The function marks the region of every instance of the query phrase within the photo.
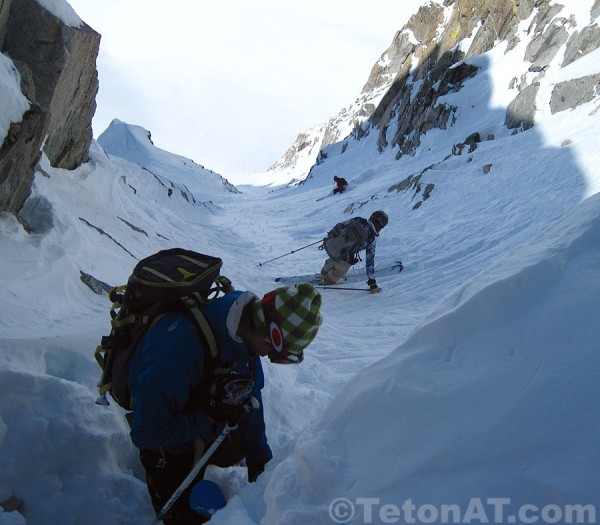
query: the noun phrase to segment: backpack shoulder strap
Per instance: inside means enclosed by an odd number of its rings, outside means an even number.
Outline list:
[[[211,359],[216,360],[218,353],[218,349],[215,337],[212,329],[196,300],[189,296],[182,297],[182,301],[186,307],[186,311],[189,313],[198,329],[201,340],[205,344]]]

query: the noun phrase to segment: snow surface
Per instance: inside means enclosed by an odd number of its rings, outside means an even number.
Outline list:
[[[376,265],[402,259],[404,272],[377,280],[384,291],[376,296],[360,291],[322,290],[324,323],[301,365],[282,367],[264,362],[267,385],[264,392],[267,434],[275,456],[255,485],[246,484],[244,468],[212,469],[208,474],[225,490],[230,502],[210,523],[245,525],[327,525],[338,523],[598,523],[600,477],[600,376],[600,198],[598,100],[554,115],[541,110],[536,127],[515,136],[504,129],[503,90],[528,67],[517,49],[473,58],[486,66],[458,92],[447,96],[459,107],[453,127],[428,132],[415,156],[394,160],[395,151],[377,152],[375,132],[358,142],[330,146],[330,155],[305,184],[294,187],[240,187],[236,194],[215,174],[149,143],[147,130],[117,121],[112,131],[126,142],[93,142],[88,163],[72,171],[52,168],[44,156],[22,214],[33,230],[28,234],[11,214],[0,215],[0,503],[18,510],[0,513],[0,525],[64,525],[149,524],[154,518],[138,458],[120,408],[95,405],[99,370],[92,353],[109,326],[109,301],[82,283],[81,270],[111,285],[124,283],[137,260],[160,249],[179,246],[223,257],[223,271],[239,288],[262,294],[275,287],[274,277],[319,270],[325,257],[314,246],[261,266],[257,265],[320,239],[337,221],[383,208],[391,217],[378,242]],[[430,198],[413,210],[421,194],[393,189],[408,176],[422,173],[422,184],[436,184]],[[476,130],[495,133],[472,153],[450,156],[451,147]],[[580,68],[570,67],[549,72],[542,81],[539,104],[553,83],[583,74]],[[331,191],[332,175],[343,175],[353,187],[349,192],[316,201]]]
[[[0,98],[2,101],[2,110],[0,113],[0,144],[2,144],[8,133],[11,123],[21,121],[25,112],[29,109],[30,105],[26,97],[22,94],[20,86],[21,77],[10,58],[5,55],[0,53]]]

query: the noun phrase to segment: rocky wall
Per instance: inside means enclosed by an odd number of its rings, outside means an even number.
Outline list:
[[[22,122],[13,124],[0,150],[0,209],[17,213],[28,194],[42,147],[52,166],[72,170],[87,160],[92,136],[91,122],[96,108],[95,98],[98,90],[96,63],[100,40],[100,35],[84,23],[77,27],[70,26],[47,10],[35,0],[0,0],[0,35],[1,51],[12,59],[22,78],[22,90],[33,106],[25,115]],[[9,6],[8,16],[5,5]]]

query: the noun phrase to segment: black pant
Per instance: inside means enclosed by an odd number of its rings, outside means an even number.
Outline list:
[[[162,508],[187,476],[193,467],[194,463],[194,451],[175,454],[165,453],[159,450],[140,450],[140,459],[146,471],[146,482],[155,512],[158,516]],[[209,521],[193,511],[189,505],[189,496],[194,485],[203,478],[206,468],[206,464],[195,479],[176,501],[170,509],[167,516],[163,518],[164,525],[197,525]],[[243,459],[239,432],[235,430],[229,434],[210,459],[209,464],[225,467],[233,466]]]
[[[178,454],[164,454],[157,450],[141,450],[140,455],[141,461],[146,471],[146,482],[155,512],[158,516],[160,511],[189,473],[193,466],[194,451]],[[188,501],[191,491],[195,483],[203,478],[205,468],[203,468],[195,480],[181,495],[172,506],[163,520],[166,525],[197,525],[208,521],[190,508]]]

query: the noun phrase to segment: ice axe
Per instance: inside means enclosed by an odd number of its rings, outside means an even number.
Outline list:
[[[237,428],[237,424],[239,419],[243,414],[260,407],[259,401],[255,397],[250,397],[239,407],[240,409],[234,418],[227,422],[224,428],[201,458],[198,461],[177,489],[161,509],[157,517],[152,523],[152,525],[158,525],[168,513],[171,508],[181,495],[189,486],[207,463],[219,446],[231,431]]]

